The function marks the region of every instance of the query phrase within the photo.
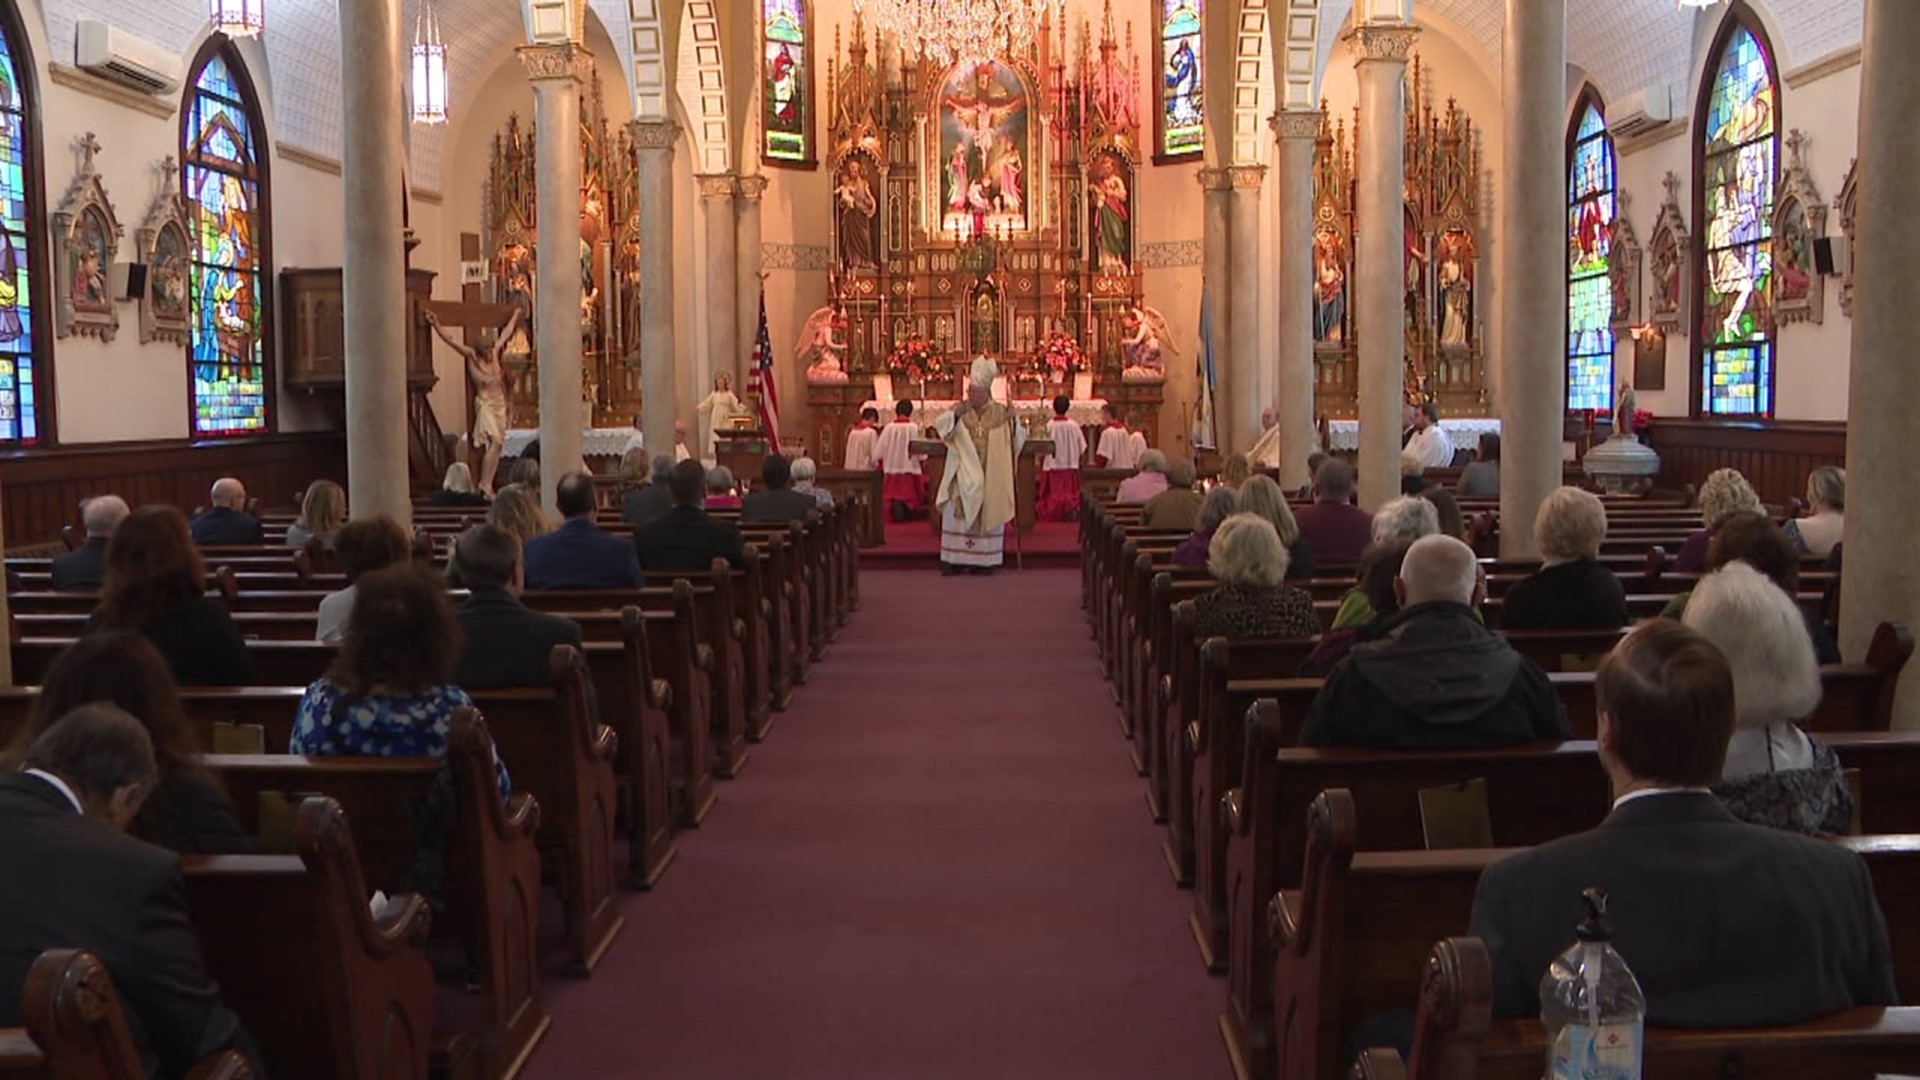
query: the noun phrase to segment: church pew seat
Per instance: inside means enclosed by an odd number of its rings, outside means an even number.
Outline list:
[[[1431,943],[1466,931],[1478,880],[1485,868],[1523,848],[1368,852],[1357,849],[1358,824],[1352,794],[1336,788],[1317,797],[1310,812],[1301,888],[1276,892],[1265,913],[1276,952],[1272,979],[1279,1080],[1330,1080],[1342,1076],[1348,1039],[1360,1020],[1408,1004],[1417,992]],[[1920,986],[1920,908],[1909,901],[1920,886],[1920,836],[1879,836],[1833,839],[1867,859],[1875,892],[1888,921],[1898,987]],[[1529,1076],[1538,1076],[1540,1058],[1535,1058]]]
[[[340,1075],[426,1078],[434,1043],[434,975],[424,949],[432,920],[427,902],[419,893],[396,894],[378,917],[368,909],[368,888],[346,816],[336,800],[320,797],[304,799],[296,811],[293,855],[183,857],[184,900],[210,974],[260,1047],[271,1076],[318,1079]]]
[[[1747,1080],[1795,1080],[1816,1075],[1826,1080],[1892,1080],[1894,1070],[1910,1070],[1920,1058],[1920,1007],[1859,1007],[1798,1024],[1738,1029],[1646,1029],[1641,1062],[1645,1076],[1715,1078],[1737,1076]],[[1454,937],[1434,944],[1419,981],[1411,1054],[1405,1061],[1395,1049],[1370,1048],[1356,1059],[1351,1074],[1356,1080],[1535,1080],[1547,1052],[1545,1030],[1538,1020],[1490,1020],[1494,990],[1490,952],[1478,937]]]
[[[449,846],[441,889],[446,911],[435,930],[471,942],[479,982],[478,1050],[489,1078],[511,1077],[544,1037],[551,1022],[541,997],[536,950],[540,868],[537,838],[542,808],[532,796],[518,791],[509,804],[500,799],[494,775],[494,751],[485,721],[473,710],[460,709],[451,723],[446,767],[453,781],[455,831]],[[313,758],[285,755],[209,755],[205,764],[227,789],[243,826],[259,829],[262,795],[324,794],[336,800],[345,811],[370,884],[393,892],[416,852],[409,808],[435,784],[443,762],[429,758]],[[450,1043],[450,1035],[442,1030],[435,1041]]]
[[[81,949],[52,949],[42,952],[30,966],[22,992],[23,1027],[0,1027],[0,1075],[13,1080],[143,1080],[146,1074],[109,972],[94,954]],[[250,1080],[255,1075],[250,1064],[236,1051],[226,1050],[198,1061],[185,1073],[185,1080]],[[397,1070],[387,1074],[395,1077],[424,1076],[424,1067],[417,1075]]]

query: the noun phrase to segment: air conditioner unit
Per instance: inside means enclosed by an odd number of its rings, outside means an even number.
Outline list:
[[[1608,127],[1615,138],[1630,138],[1648,133],[1673,122],[1673,103],[1676,89],[1670,84],[1657,84],[1625,98],[1608,110]]]
[[[181,64],[177,55],[99,20],[81,19],[76,22],[75,63],[83,70],[151,95],[169,94],[180,86]]]

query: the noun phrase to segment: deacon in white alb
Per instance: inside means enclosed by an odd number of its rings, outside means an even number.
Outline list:
[[[1414,421],[1414,429],[1405,446],[1404,453],[1415,457],[1424,468],[1443,468],[1452,465],[1454,450],[1450,435],[1441,428],[1436,407],[1429,402],[1421,405]]]

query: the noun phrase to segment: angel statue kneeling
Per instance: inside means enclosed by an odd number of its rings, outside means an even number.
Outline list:
[[[800,361],[806,364],[805,377],[809,383],[845,383],[849,379],[843,360],[847,347],[844,340],[837,340],[837,335],[844,333],[847,323],[844,312],[829,304],[814,311],[805,322],[795,352]]]
[[[1132,381],[1152,381],[1165,379],[1165,365],[1162,352],[1170,338],[1167,322],[1157,310],[1150,308],[1132,307],[1122,318],[1122,328],[1127,334],[1122,343],[1125,353],[1125,366],[1122,379]]]

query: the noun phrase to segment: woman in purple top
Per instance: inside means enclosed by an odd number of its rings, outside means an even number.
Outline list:
[[[1236,491],[1231,487],[1220,485],[1211,489],[1205,497],[1201,506],[1195,531],[1176,546],[1170,558],[1174,566],[1202,567],[1207,565],[1212,537],[1220,524],[1239,509],[1239,499]]]

